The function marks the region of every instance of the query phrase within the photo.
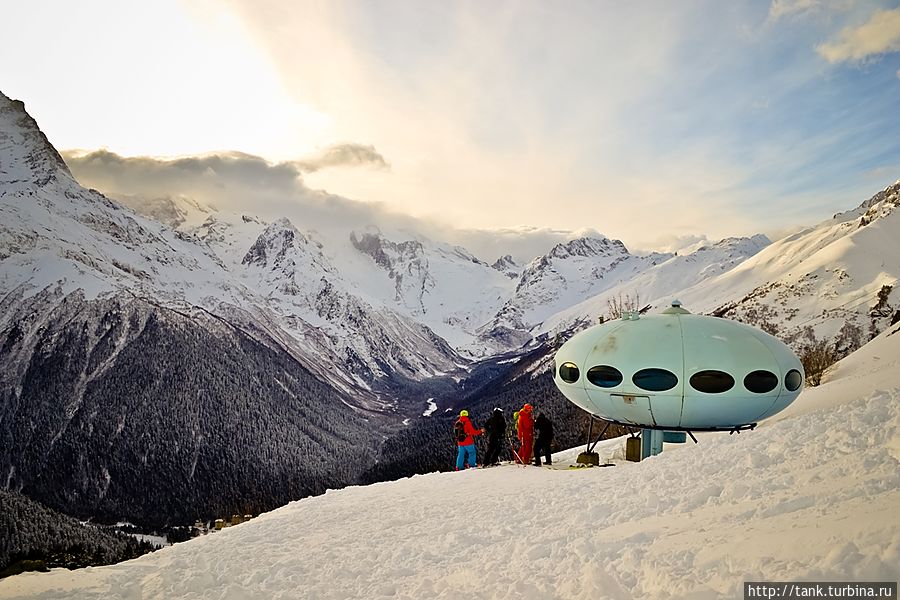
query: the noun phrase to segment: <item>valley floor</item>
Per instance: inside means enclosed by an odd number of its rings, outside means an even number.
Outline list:
[[[900,571],[900,336],[881,336],[844,367],[835,381],[804,392],[786,416],[739,435],[713,434],[702,436],[698,445],[668,446],[663,454],[636,464],[621,462],[622,440],[605,441],[599,451],[618,463],[615,467],[566,471],[514,466],[418,476],[395,482],[349,488],[298,501],[238,526],[114,566],[24,574],[0,581],[0,598],[77,599],[118,599],[459,598],[595,599],[608,598],[741,598],[743,581],[897,581]]]

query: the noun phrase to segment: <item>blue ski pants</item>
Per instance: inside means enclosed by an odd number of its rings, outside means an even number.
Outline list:
[[[466,466],[467,462],[469,467],[474,467],[477,465],[476,460],[476,447],[474,443],[472,444],[458,447],[458,453],[456,467],[457,470],[463,470]]]

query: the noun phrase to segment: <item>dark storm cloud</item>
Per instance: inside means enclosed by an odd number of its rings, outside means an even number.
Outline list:
[[[382,169],[389,169],[390,165],[380,153],[371,145],[349,143],[335,145],[325,148],[315,155],[294,163],[302,172],[314,172],[328,167],[357,166],[367,166]]]

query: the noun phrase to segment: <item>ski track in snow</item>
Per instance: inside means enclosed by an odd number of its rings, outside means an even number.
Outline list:
[[[0,598],[78,599],[399,598],[696,598],[739,597],[743,580],[896,580],[900,571],[900,455],[900,386],[824,410],[818,409],[739,435],[702,435],[700,445],[668,446],[663,454],[638,464],[619,462],[617,467],[573,471],[513,467],[422,475],[394,482],[348,488],[292,503],[244,524],[114,566],[18,576],[0,582]],[[606,456],[621,454],[622,439],[605,442],[599,447]]]

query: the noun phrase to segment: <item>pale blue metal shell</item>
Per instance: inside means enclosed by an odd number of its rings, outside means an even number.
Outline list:
[[[796,399],[800,392],[805,375],[799,359],[783,342],[759,329],[731,320],[690,314],[674,302],[672,307],[661,314],[642,316],[633,315],[592,327],[576,335],[562,346],[555,355],[554,381],[562,393],[571,401],[587,411],[610,421],[650,428],[695,430],[743,428],[778,413]],[[663,369],[677,376],[675,387],[662,391],[650,391],[637,386],[632,379],[636,372],[647,369]],[[699,391],[691,385],[691,377],[703,371],[714,371],[729,374],[733,379],[733,386],[726,391],[711,393]],[[611,387],[601,387],[588,380],[588,371],[595,366],[614,366],[622,375],[621,382]],[[745,388],[745,378],[755,371],[765,371],[777,376],[777,384],[769,391],[757,393]],[[566,382],[560,376],[560,367],[568,363],[575,365],[580,373],[574,382]],[[784,379],[792,370],[791,382],[800,386],[789,390]]]

